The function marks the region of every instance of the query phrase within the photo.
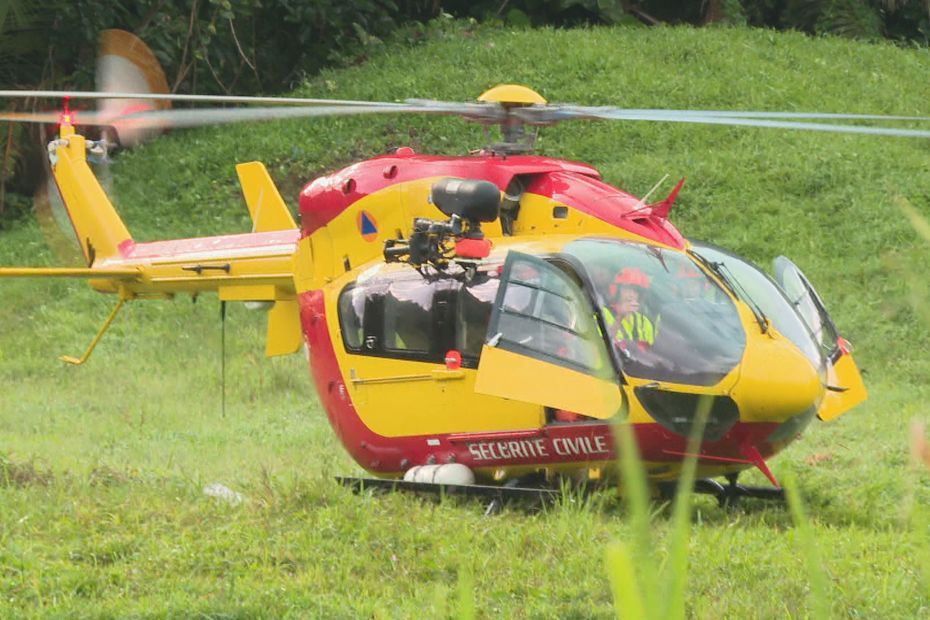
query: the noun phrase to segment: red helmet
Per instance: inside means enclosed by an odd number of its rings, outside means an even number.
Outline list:
[[[677,270],[676,277],[680,279],[694,278],[698,278],[702,277],[701,272],[691,265],[679,264]]]
[[[610,285],[609,292],[611,296],[616,296],[620,286],[632,286],[647,289],[651,286],[649,277],[637,268],[633,267],[627,267],[618,273],[614,280],[613,284]]]

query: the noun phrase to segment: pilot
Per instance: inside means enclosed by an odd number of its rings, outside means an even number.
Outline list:
[[[691,300],[703,298],[705,282],[700,272],[693,266],[683,264],[679,264],[676,273],[678,296],[684,300]]]
[[[650,278],[636,267],[626,267],[618,273],[608,290],[612,302],[610,308],[604,314],[608,329],[613,332],[613,340],[616,346],[625,351],[639,350],[643,352],[654,344],[656,329],[652,321],[641,311],[645,295],[650,286]]]

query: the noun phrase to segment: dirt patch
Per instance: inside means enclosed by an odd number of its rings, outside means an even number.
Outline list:
[[[49,470],[38,467],[34,461],[21,462],[15,462],[3,455],[0,455],[0,487],[15,487],[19,488],[31,486],[47,486],[52,480],[52,474]]]

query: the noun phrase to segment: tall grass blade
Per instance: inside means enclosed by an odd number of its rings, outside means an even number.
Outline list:
[[[910,479],[909,506],[909,525],[914,534],[914,541],[921,570],[922,585],[925,595],[930,597],[930,516],[926,507],[920,504],[916,499],[916,490],[919,485],[918,472],[924,468],[930,469],[930,444],[927,440],[924,422],[914,420],[911,425],[911,448],[912,474]]]
[[[831,607],[827,577],[824,570],[811,526],[798,491],[794,474],[790,471],[782,478],[790,510],[794,521],[798,536],[798,540],[807,570],[810,587],[811,616],[818,619],[829,618]]]
[[[667,594],[664,618],[684,618],[688,568],[688,548],[690,537],[690,522],[693,492],[697,461],[696,456],[699,452],[705,427],[713,402],[713,396],[702,396],[698,402],[687,446],[688,457],[684,460],[678,482],[673,511],[669,561],[664,574]]]
[[[633,559],[626,545],[620,541],[616,541],[607,546],[606,557],[609,579],[617,618],[625,620],[644,620],[648,617],[646,613],[643,597],[638,585],[637,574]]]
[[[476,617],[476,613],[474,595],[474,576],[470,564],[463,564],[460,568],[458,577],[457,594],[457,602],[456,617],[460,620],[472,620]]]
[[[914,312],[926,325],[930,325],[930,288],[925,273],[898,264],[897,266],[907,285],[907,294],[911,306]],[[930,244],[930,224],[904,197],[897,197],[895,202],[912,227],[924,241]],[[923,256],[919,257],[912,255],[911,259],[919,263]]]
[[[902,197],[898,197],[896,203],[909,221],[917,233],[926,241],[930,244],[930,222],[923,218],[919,213],[907,200]]]
[[[930,445],[927,440],[925,426],[921,421],[913,420],[911,426],[911,456],[914,474],[911,480],[909,522],[913,532],[921,570],[922,584],[926,596],[930,597],[930,521],[930,512],[916,500],[916,489],[919,484],[915,473],[925,466],[930,471]],[[928,310],[928,290],[926,278],[911,272],[907,274],[911,303],[916,314],[921,317],[926,324],[930,325],[930,310]],[[930,224],[905,198],[899,197],[896,201],[898,206],[920,237],[930,244]]]
[[[632,539],[633,557],[637,564],[646,609],[649,613],[649,617],[654,617],[659,608],[659,603],[661,594],[658,590],[658,573],[652,552],[652,542],[650,526],[650,496],[647,485],[645,473],[631,423],[623,422],[615,426],[619,447],[622,490],[628,511]]]

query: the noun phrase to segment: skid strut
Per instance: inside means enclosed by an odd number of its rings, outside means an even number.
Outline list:
[[[744,497],[780,501],[785,501],[784,489],[780,487],[766,487],[746,486],[738,484],[735,476],[728,476],[728,483],[724,484],[712,479],[700,479],[695,481],[694,491],[698,493],[707,494],[715,496],[721,506],[730,506],[736,504],[739,499]]]

